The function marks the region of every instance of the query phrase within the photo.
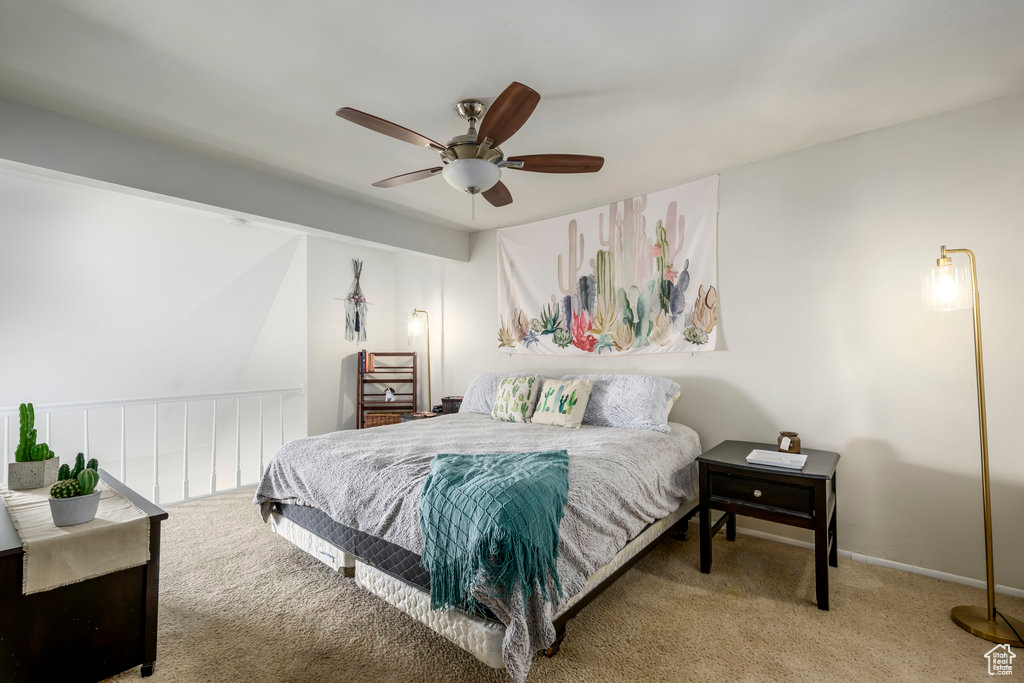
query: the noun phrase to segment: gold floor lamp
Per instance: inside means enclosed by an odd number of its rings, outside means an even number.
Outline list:
[[[995,591],[990,483],[980,313],[975,254],[969,249],[948,249],[943,244],[940,257],[926,279],[926,303],[935,310],[949,310],[973,308],[973,321],[981,454],[981,467],[986,565],[987,607],[973,606],[956,606],[951,611],[951,619],[961,627],[974,635],[993,642],[1024,648],[1021,636],[1024,632],[1024,622],[1007,616],[997,610],[995,604]],[[969,264],[953,266],[951,254],[964,254],[968,256]]]
[[[427,411],[433,411],[431,381],[430,348],[429,317],[428,313],[424,310],[420,309],[414,309],[408,321],[408,332],[410,337],[416,338],[420,335],[421,331],[419,320],[419,314],[423,315],[425,322],[426,347],[427,359],[428,404]]]

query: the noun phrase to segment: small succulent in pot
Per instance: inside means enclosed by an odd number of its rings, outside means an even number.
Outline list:
[[[86,462],[84,453],[77,453],[74,467],[70,469],[70,476],[67,478],[76,478],[86,469],[98,470],[98,461],[94,458]]]
[[[69,471],[70,476],[57,482],[50,490],[50,500],[51,515],[56,526],[69,526],[90,521],[95,517],[101,492],[96,488],[99,482],[98,463],[94,458],[86,463],[83,454],[79,454],[74,468]]]
[[[93,493],[99,481],[99,476],[96,469],[87,468],[78,475],[77,479],[80,489],[80,495],[88,495]]]
[[[54,499],[67,499],[77,497],[81,495],[81,489],[77,479],[65,479],[58,482],[51,487],[50,494]]]
[[[32,403],[24,403],[19,406],[20,427],[19,432],[19,441],[15,451],[15,462],[8,463],[8,486],[13,490],[20,490],[46,487],[52,484],[58,479],[59,459],[55,457],[53,450],[45,443],[37,443],[37,431],[34,425],[34,408]]]

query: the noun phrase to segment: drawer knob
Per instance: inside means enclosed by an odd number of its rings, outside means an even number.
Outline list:
[[[761,490],[755,489],[753,493],[754,493],[754,496],[758,498],[762,496],[762,492]]]

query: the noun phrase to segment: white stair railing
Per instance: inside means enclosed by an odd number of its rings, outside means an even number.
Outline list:
[[[264,398],[277,399],[279,404],[278,414],[280,443],[284,444],[285,428],[285,397],[305,395],[305,385],[287,388],[155,397],[80,403],[65,403],[34,406],[36,414],[44,417],[44,441],[51,444],[51,414],[81,411],[83,423],[81,452],[90,457],[89,411],[120,408],[120,424],[119,471],[121,480],[126,482],[129,453],[126,436],[128,426],[125,408],[133,406],[153,406],[152,425],[153,442],[152,453],[152,502],[160,504],[160,407],[176,404],[184,405],[181,502],[204,496],[191,496],[189,489],[189,403],[212,401],[212,426],[210,448],[210,492],[207,496],[242,487],[242,464],[243,460],[241,406],[242,398],[254,398],[258,399],[257,442],[259,473],[263,472],[265,466],[264,449]],[[235,412],[234,436],[235,442],[233,488],[217,489],[218,400],[233,399]],[[17,425],[19,408],[0,408],[0,416],[3,422],[3,456],[0,480],[5,487],[7,483],[7,464],[11,462],[12,424]],[[304,426],[298,436],[305,436]]]

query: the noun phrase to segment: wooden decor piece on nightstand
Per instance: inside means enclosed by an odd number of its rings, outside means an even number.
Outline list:
[[[775,450],[777,445],[738,441],[725,441],[698,457],[700,488],[700,571],[709,574],[711,565],[711,538],[725,523],[727,540],[735,540],[735,518],[737,514],[813,530],[815,542],[816,596],[819,609],[829,610],[828,566],[837,567],[836,500],[836,470],[840,455],[832,452],[803,449],[808,459],[801,470],[751,464],[745,458],[753,450]],[[710,509],[720,510],[726,513],[711,527]]]
[[[357,367],[357,429],[400,423],[402,414],[417,411],[418,383],[417,356],[415,352],[386,352],[372,353],[360,352]],[[394,389],[394,401],[385,401],[385,391],[389,388]]]

